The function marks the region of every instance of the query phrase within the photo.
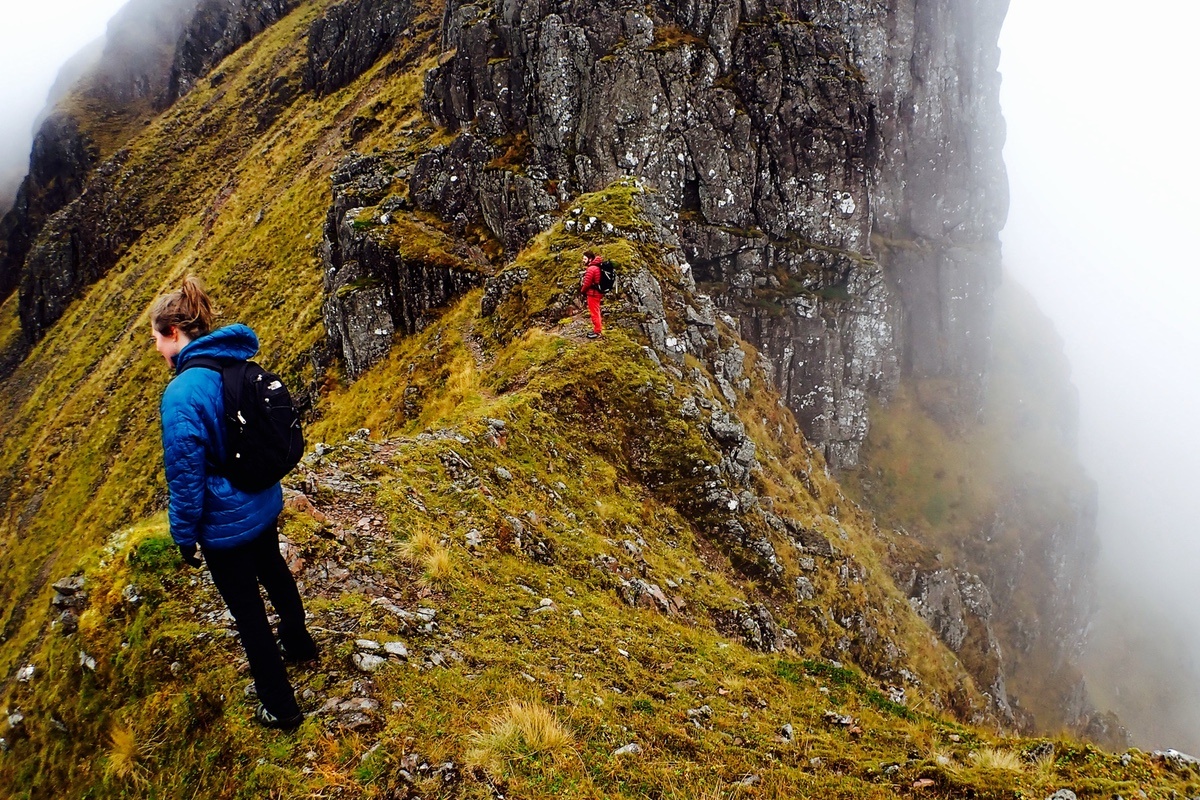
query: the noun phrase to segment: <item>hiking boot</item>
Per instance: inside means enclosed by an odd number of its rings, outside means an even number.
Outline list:
[[[586,334],[586,338],[593,339],[600,338],[602,334],[594,332],[590,332]]]
[[[296,729],[304,720],[304,716],[302,712],[298,712],[294,717],[283,719],[277,717],[266,709],[264,705],[259,704],[254,714],[253,718],[255,722],[267,728],[290,731]]]
[[[318,664],[320,655],[319,651],[315,646],[310,650],[304,650],[297,652],[290,651],[286,646],[280,643],[281,654],[284,661],[289,664],[301,666],[308,668],[314,667]]]

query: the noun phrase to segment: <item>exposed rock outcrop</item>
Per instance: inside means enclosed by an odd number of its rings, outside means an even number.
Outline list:
[[[226,57],[295,8],[299,0],[201,0],[177,42],[173,61],[170,70],[165,99],[169,104],[187,93],[198,79],[206,75]]]
[[[403,195],[393,194],[393,180],[402,182],[407,168],[398,173],[380,157],[349,157],[333,175],[333,200],[324,228],[324,285],[326,297],[323,309],[326,329],[332,347],[343,357],[348,374],[355,377],[388,353],[395,332],[410,334],[422,329],[433,319],[434,312],[456,296],[482,282],[487,263],[482,255],[451,239],[445,232],[413,216]]]
[[[978,576],[960,570],[939,569],[926,572],[912,571],[906,587],[911,606],[930,626],[944,643],[963,660],[990,701],[994,713],[1009,726],[1029,724],[1010,703],[1005,677],[1006,673],[1002,650],[993,628],[994,602],[987,586]]]
[[[22,266],[35,237],[47,218],[79,195],[89,172],[95,165],[98,154],[95,147],[80,131],[77,121],[68,114],[55,114],[45,121],[35,136],[30,159],[30,169],[19,190],[13,207],[0,223],[0,298],[6,297],[19,285]]]
[[[105,162],[91,177],[87,190],[46,222],[30,250],[21,278],[18,305],[23,332],[28,340],[36,342],[62,314],[68,304],[80,291],[103,275],[141,234],[148,221],[136,204],[127,202],[122,193],[121,175],[128,154],[122,152]]]
[[[347,0],[333,6],[313,23],[309,31],[308,46],[308,60],[304,80],[304,88],[323,96],[346,86],[372,66],[396,41],[412,21],[414,11],[412,3],[407,0]]]

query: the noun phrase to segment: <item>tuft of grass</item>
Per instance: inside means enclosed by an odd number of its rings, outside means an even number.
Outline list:
[[[1018,754],[1011,751],[997,748],[985,747],[971,753],[968,758],[974,766],[983,769],[1001,770],[1012,772],[1024,772],[1024,766]]]
[[[498,776],[505,767],[519,761],[547,758],[558,762],[573,752],[574,737],[557,719],[552,710],[537,702],[525,702],[511,698],[504,709],[493,716],[487,731],[474,733],[471,738],[473,746],[466,756],[468,764],[482,768]]]
[[[1054,753],[1047,753],[1035,758],[1029,766],[1031,771],[1039,780],[1048,781],[1054,778],[1056,774],[1056,767]]]
[[[148,768],[141,762],[144,754],[133,729],[122,725],[115,725],[110,734],[110,748],[105,768],[106,777],[131,782],[143,787],[147,782]]]
[[[415,566],[423,564],[430,555],[441,549],[438,538],[432,531],[422,529],[413,533],[410,538],[399,545],[398,550],[401,557]]]
[[[448,549],[438,546],[423,557],[422,562],[423,569],[422,582],[430,586],[441,588],[447,586],[454,573],[454,563]]]

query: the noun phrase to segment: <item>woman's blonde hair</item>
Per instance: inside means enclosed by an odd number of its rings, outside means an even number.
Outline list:
[[[150,310],[151,325],[162,335],[168,335],[173,326],[193,340],[212,331],[214,315],[211,301],[198,280],[193,276],[188,276],[184,280],[180,288],[156,299]]]

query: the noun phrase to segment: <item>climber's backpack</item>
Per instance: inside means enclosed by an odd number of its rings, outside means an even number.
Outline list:
[[[252,361],[215,359],[199,356],[189,360],[182,368],[201,367],[221,373],[226,435],[226,460],[216,468],[236,488],[251,493],[263,491],[278,482],[299,462],[304,450],[304,440],[298,413],[287,389],[279,378]]]
[[[608,259],[603,259],[600,264],[600,268],[601,276],[597,287],[601,294],[608,294],[615,288],[616,282],[616,265]]]

